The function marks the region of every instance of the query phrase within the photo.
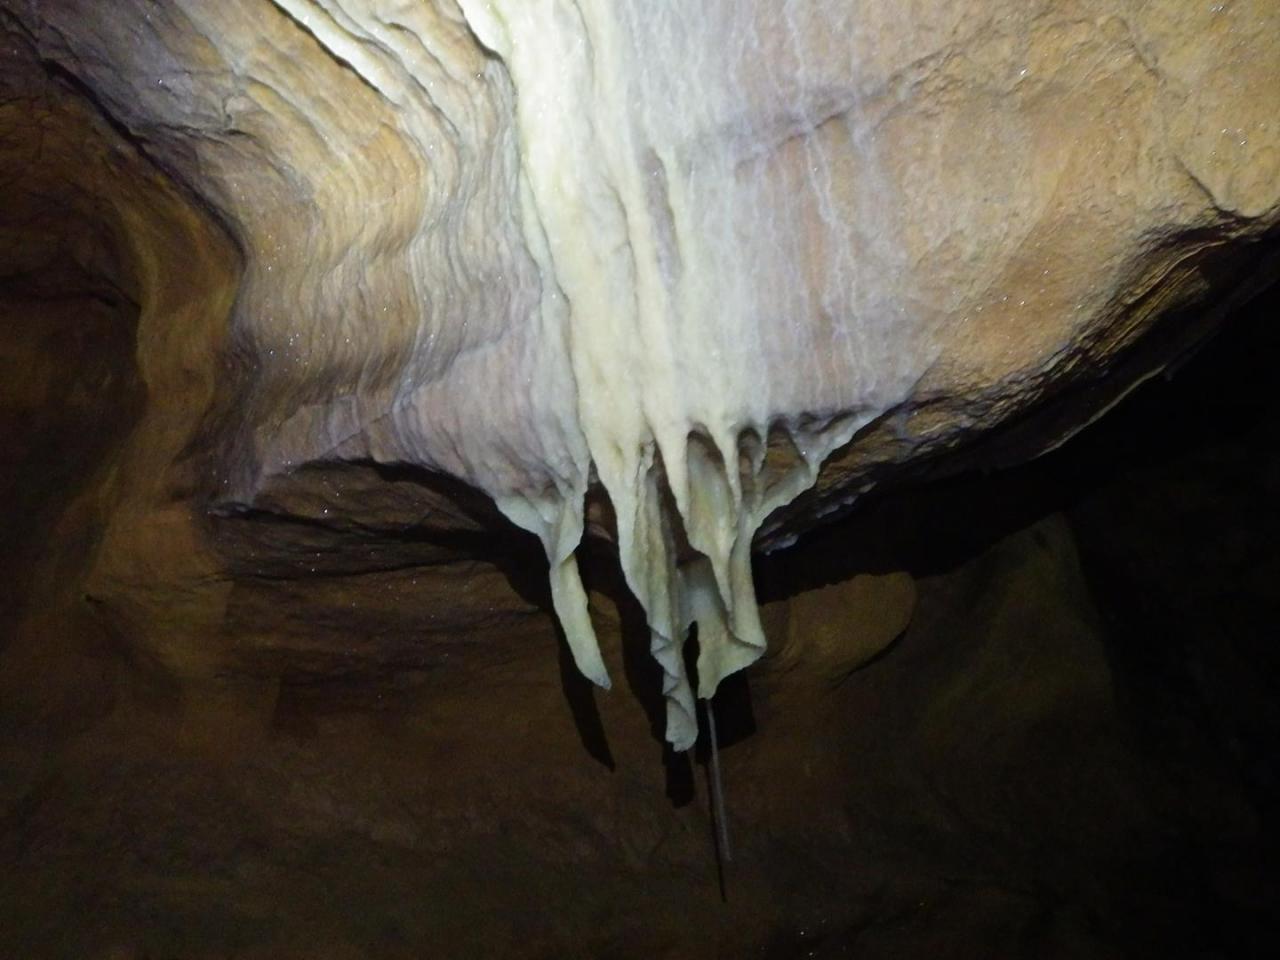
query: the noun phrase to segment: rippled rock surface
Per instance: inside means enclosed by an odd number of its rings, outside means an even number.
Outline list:
[[[157,711],[180,726],[183,742],[254,742],[262,727],[312,734],[328,708],[459,725],[482,752],[513,715],[529,726],[541,762],[561,749],[605,756],[588,680],[631,690],[609,716],[636,767],[653,760],[652,737],[684,750],[697,738],[696,701],[772,649],[775,676],[822,687],[877,661],[913,618],[918,589],[901,565],[844,567],[779,597],[792,543],[855,507],[868,491],[927,476],[1018,463],[1061,444],[1158,372],[1177,370],[1235,308],[1275,277],[1280,198],[1280,12],[1274,3],[917,2],[873,5],[799,0],[163,0],[0,0],[0,438],[6,446],[0,622],[10,709],[67,737],[123,710]],[[1071,568],[1071,544],[1050,530],[1055,556]],[[696,622],[697,665],[684,653]]]
[[[608,685],[576,563],[589,486],[600,484],[627,584],[645,609],[669,701],[668,736],[684,748],[697,731],[681,647],[690,623],[698,622],[700,695],[764,651],[751,576],[752,542],[770,516],[819,482],[820,466],[839,450],[808,515],[847,501],[890,464],[958,444],[1081,382],[1109,375],[1161,311],[1205,293],[1218,271],[1238,283],[1277,216],[1276,11],[1264,3],[1185,8],[1063,4],[914,5],[885,10],[821,3],[242,2],[122,4],[107,18],[94,3],[6,4],[14,89],[40,88],[158,182],[129,207],[113,193],[112,174],[29,135],[34,112],[10,101],[13,166],[29,138],[44,177],[77,183],[110,247],[87,271],[136,288],[139,344],[175,340],[147,366],[148,411],[133,443],[142,461],[111,527],[146,525],[156,510],[204,549],[177,504],[143,497],[183,452],[198,454],[188,499],[224,510],[252,509],[275,481],[314,463],[363,462],[426,468],[476,488],[545,545],[555,608],[581,671]],[[136,581],[146,560],[109,549],[97,576]],[[1046,443],[1096,413],[1106,398],[1086,397],[1040,439]],[[1126,370],[1100,392],[1117,392],[1146,370]]]

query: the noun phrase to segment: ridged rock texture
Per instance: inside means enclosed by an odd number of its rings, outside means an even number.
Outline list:
[[[684,749],[697,733],[681,646],[692,622],[698,623],[700,696],[764,651],[751,576],[752,541],[769,516],[815,484],[822,462],[874,422],[894,460],[1011,418],[1072,379],[1102,374],[1163,308],[1195,292],[1214,253],[1261,237],[1277,220],[1280,149],[1275,120],[1278,14],[1273,4],[914,4],[880,8],[818,2],[330,2],[122,3],[108,16],[86,2],[6,4],[7,45],[89,99],[102,137],[168,176],[172,213],[118,208],[103,214],[137,263],[140,341],[180,337],[188,353],[157,358],[148,380],[145,477],[154,487],[193,430],[221,417],[218,454],[201,458],[199,503],[252,506],[272,480],[315,462],[363,461],[428,468],[478,489],[545,545],[555,608],[581,671],[608,685],[575,559],[590,484],[604,488],[625,580],[646,611],[669,702],[668,738]],[[111,525],[155,524],[134,482]],[[101,576],[144,575],[133,561],[110,555]],[[866,483],[844,474],[836,491],[847,499]],[[13,131],[36,119],[9,106]],[[96,176],[62,153],[77,178]]]
[[[285,690],[366,703],[468,673],[473,701],[522,682],[532,655],[556,662],[555,624],[578,672],[604,687],[622,671],[664,701],[644,718],[679,752],[699,737],[696,703],[771,648],[786,675],[849,676],[911,622],[915,581],[900,570],[877,570],[760,613],[752,564],[848,511],[871,489],[922,476],[1019,462],[1058,446],[1156,373],[1173,368],[1276,272],[1280,210],[1280,6],[1271,0],[1224,2],[700,0],[0,0],[0,285],[6,569],[0,620],[24,658],[9,678],[19,704],[62,648],[40,637],[90,635],[130,665],[140,704],[215,704],[228,683],[247,698],[189,727],[287,715]],[[617,646],[637,622],[660,677]],[[530,725],[571,708],[530,693]],[[594,702],[562,664],[574,711]],[[847,615],[862,634],[822,621]],[[685,655],[696,623],[696,668]]]

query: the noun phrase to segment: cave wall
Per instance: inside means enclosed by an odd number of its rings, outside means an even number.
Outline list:
[[[663,752],[663,712],[643,614],[610,564],[587,563],[594,618],[626,695],[593,693],[551,631],[543,579],[514,571],[510,583],[535,597],[525,617],[435,654],[434,663],[377,674],[362,647],[394,640],[373,618],[370,575],[345,574],[330,551],[324,577],[280,582],[242,626],[247,630],[294,610],[300,638],[325,636],[334,612],[360,596],[365,634],[348,631],[350,656],[305,658],[296,650],[218,687],[174,687],[147,667],[90,644],[45,660],[38,684],[10,647],[0,672],[0,770],[4,795],[0,900],[8,911],[0,948],[19,956],[473,956],[584,957],[1021,955],[1079,957],[1252,955],[1274,935],[1275,843],[1273,588],[1274,401],[1258,374],[1274,341],[1274,295],[1168,381],[1153,381],[1071,444],[1020,468],[872,495],[851,515],[757,566],[771,654],[717,696],[734,858],[717,878],[702,747],[691,757]],[[461,616],[488,575],[474,562],[439,615]]]
[[[1200,7],[988,3],[868,10],[801,4],[634,4],[124,3],[105,19],[94,3],[7,2],[3,18],[13,76],[50,77],[96,121],[103,144],[137,157],[137,182],[96,181],[90,193],[140,195],[102,255],[135,264],[145,425],[120,468],[125,499],[84,584],[149,657],[191,676],[217,674],[230,654],[223,625],[233,583],[205,514],[254,510],[308,463],[430,470],[477,489],[544,544],[554,605],[579,667],[597,683],[607,682],[574,558],[584,530],[615,542],[629,588],[648,612],[679,743],[692,737],[692,698],[679,649],[689,620],[700,622],[702,694],[764,650],[750,575],[753,542],[774,546],[907,466],[944,455],[1065,397],[1065,415],[1040,421],[1022,455],[1053,444],[1171,357],[1155,349],[1146,365],[1124,362],[1143,343],[1193,339],[1188,322],[1149,338],[1160,317],[1220,297],[1261,269],[1277,215],[1274,107],[1275,11],[1263,2]],[[468,528],[465,512],[444,495],[426,526]],[[69,156],[44,167],[52,180],[85,176]]]
[[[0,478],[0,839],[4,950],[26,956],[412,956],[440,946],[474,956],[791,955],[807,952],[1116,955],[1248,947],[1272,894],[1267,644],[1269,537],[1233,504],[1266,510],[1266,392],[1225,404],[1233,378],[1203,380],[1172,409],[1125,417],[1127,392],[1182,363],[1277,273],[1276,12],[1271,5],[924,3],[862,11],[811,4],[532,4],[300,2],[56,4],[0,2],[0,411],[6,460]],[[730,649],[756,628],[768,655],[717,694],[736,863],[717,878],[702,762],[665,746],[684,621],[697,601],[700,647],[724,620]],[[1126,462],[1125,431],[1201,451],[1168,476]],[[925,477],[1005,465],[1051,449],[1114,406],[1115,413],[1025,471],[892,493]],[[1148,542],[1168,482],[1178,522]]]

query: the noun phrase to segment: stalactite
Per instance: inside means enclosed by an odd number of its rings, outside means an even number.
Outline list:
[[[784,43],[786,57],[802,65],[810,59],[794,19],[805,15],[804,4],[745,4],[731,10],[714,5],[590,0],[464,0],[462,6],[477,36],[503,59],[515,87],[525,231],[544,278],[564,295],[543,304],[563,317],[577,390],[578,415],[592,464],[615,509],[621,567],[648,617],[668,705],[668,738],[677,749],[687,749],[697,736],[694,697],[683,663],[683,640],[692,622],[699,628],[698,697],[711,698],[722,678],[753,663],[765,650],[751,576],[751,540],[768,513],[812,485],[823,458],[909,389],[923,354],[888,349],[907,340],[909,320],[860,308],[854,239],[831,197],[843,189],[821,139],[839,128],[836,150],[857,141],[855,98],[799,82],[793,89],[760,90],[753,70],[767,59],[766,43]],[[576,600],[566,597],[558,611],[583,672],[600,683],[598,647]],[[796,198],[765,202],[776,174],[769,154],[798,148],[804,156]],[[799,454],[788,466],[769,463],[758,439],[784,432]],[[812,232],[825,230],[823,263],[805,264]],[[577,503],[563,502],[560,529],[580,515]],[[566,558],[549,547],[555,581]],[[531,528],[526,511],[507,509],[513,520]]]

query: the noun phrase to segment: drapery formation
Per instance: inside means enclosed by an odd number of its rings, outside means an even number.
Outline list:
[[[1280,219],[1280,127],[1275,122],[1278,10],[1264,1],[1211,5],[991,0],[860,5],[824,0],[436,0],[120,1],[106,17],[98,0],[4,0],[5,42],[70,90],[165,186],[165,218],[141,202],[101,204],[134,278],[147,412],[119,471],[119,497],[91,578],[98,593],[158,598],[133,618],[157,650],[211,642],[223,620],[214,568],[190,509],[206,480],[171,477],[216,420],[220,443],[199,506],[252,505],[272,480],[314,462],[408,464],[447,474],[483,491],[546,547],[554,601],[580,669],[606,682],[574,556],[584,532],[584,498],[595,482],[608,494],[621,565],[648,618],[669,701],[668,736],[677,747],[693,740],[692,699],[680,649],[690,622],[698,622],[700,695],[758,656],[765,645],[752,597],[751,546],[760,524],[816,481],[824,488],[810,515],[857,494],[883,468],[956,446],[1082,383],[1099,384],[1168,308],[1211,290]],[[1054,426],[1054,439],[1094,415],[1129,382],[1115,382]],[[172,237],[203,230],[218,254],[179,262]],[[208,630],[169,613],[168,576]],[[189,565],[160,563],[148,552],[185,542]],[[174,530],[144,550],[127,531]]]

